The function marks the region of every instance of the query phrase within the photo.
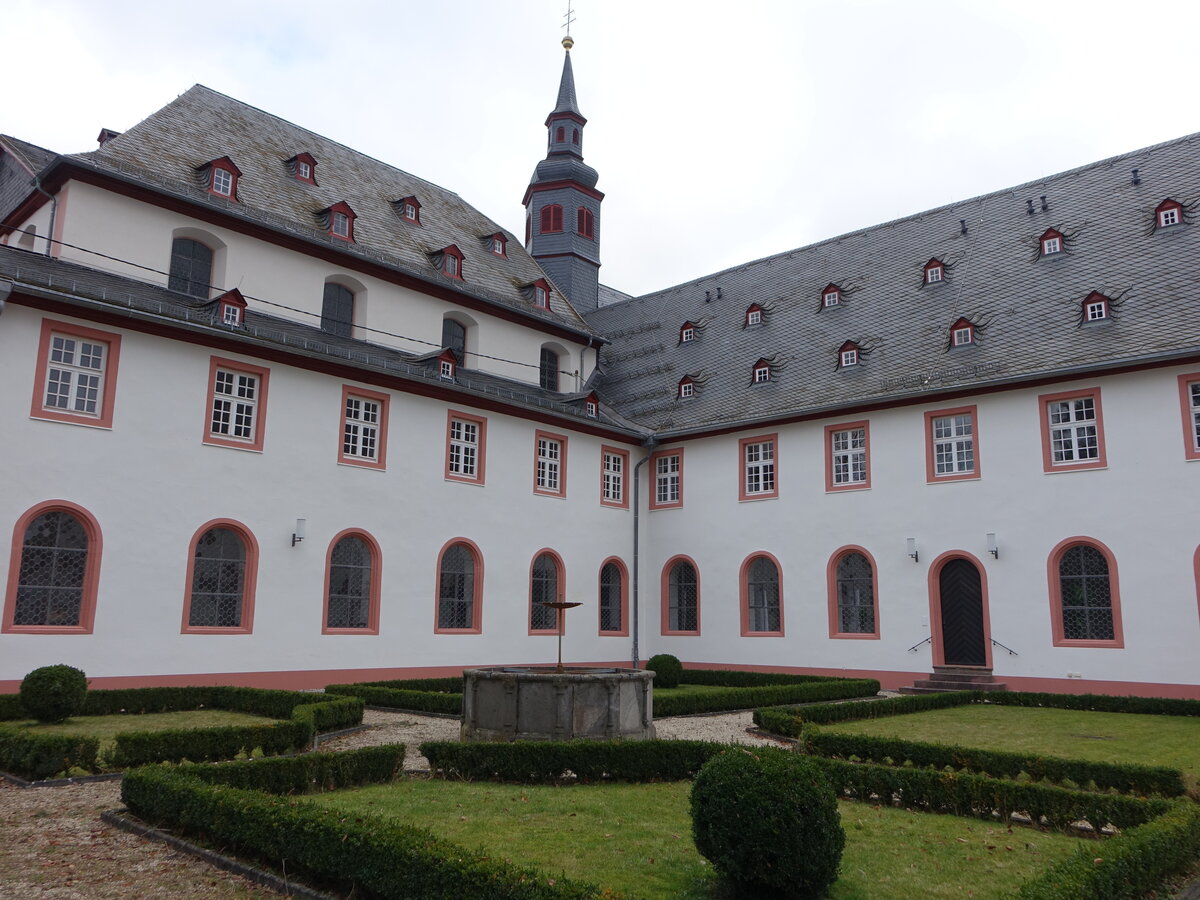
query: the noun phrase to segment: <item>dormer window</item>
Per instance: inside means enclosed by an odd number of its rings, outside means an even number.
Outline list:
[[[839,368],[846,368],[856,366],[860,363],[861,357],[861,350],[858,345],[852,342],[847,342],[838,350],[838,362]]]
[[[1055,229],[1049,229],[1040,238],[1042,256],[1048,256],[1060,253],[1063,249],[1063,235]]]
[[[1109,319],[1110,303],[1109,298],[1097,292],[1093,292],[1083,301],[1083,322],[1092,322]]]
[[[924,284],[930,284],[941,283],[944,279],[944,264],[935,258],[925,264],[924,269]]]
[[[678,397],[681,399],[686,399],[694,396],[694,381],[689,377],[685,376],[679,383],[678,388]]]
[[[548,282],[544,279],[538,279],[529,286],[531,299],[535,307],[546,310],[550,309],[549,308],[550,288]]]
[[[332,217],[331,230],[334,235],[345,238],[349,238],[350,234],[350,220],[348,215],[342,212],[335,212]]]
[[[443,274],[451,278],[462,279],[462,267],[463,257],[461,251],[455,245],[451,245],[440,252],[439,267]]]
[[[421,215],[421,210],[422,206],[415,196],[409,196],[396,200],[392,201],[392,207],[402,220],[408,224],[418,226],[422,226]]]
[[[318,216],[330,235],[348,241],[354,242],[354,222],[356,215],[346,202],[341,201],[319,212]]]
[[[315,170],[317,163],[314,157],[306,152],[302,152],[287,160],[286,164],[293,177],[297,180],[316,185]]]
[[[841,291],[838,286],[831,284],[822,291],[822,306],[826,308],[840,305],[841,301]]]
[[[577,211],[577,233],[581,236],[590,239],[594,239],[594,215],[592,211],[584,207],[579,207]]]
[[[438,358],[439,373],[439,377],[444,380],[453,381],[455,377],[457,361],[454,352],[447,348]]]
[[[753,304],[746,310],[745,321],[745,326],[754,326],[761,325],[763,321],[763,312],[762,307],[756,304]]]
[[[685,322],[681,327],[679,341],[682,343],[691,342],[695,340],[696,334],[695,326],[690,322]]]
[[[598,398],[593,392],[585,399],[585,413],[588,418],[598,418],[599,410]]]
[[[957,347],[975,344],[975,330],[973,325],[968,319],[960,319],[951,327],[951,347]]]
[[[764,360],[760,360],[754,364],[752,372],[753,383],[757,384],[769,382],[771,375],[771,365]]]
[[[1169,227],[1180,224],[1183,220],[1183,213],[1182,204],[1176,201],[1170,199],[1166,199],[1155,209],[1157,224],[1159,228]]]
[[[497,232],[488,239],[489,250],[495,255],[501,257],[507,257],[506,249],[507,239],[503,233]]]
[[[244,311],[247,305],[245,300],[237,289],[233,289],[219,297],[217,302],[220,321],[224,324],[233,327],[241,327],[244,323]]]
[[[209,193],[237,201],[237,183],[242,173],[228,157],[222,157],[206,164],[198,169],[201,179],[201,184]]]

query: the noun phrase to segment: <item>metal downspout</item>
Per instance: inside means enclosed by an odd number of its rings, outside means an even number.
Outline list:
[[[57,196],[46,191],[42,186],[39,175],[35,175],[33,179],[36,190],[48,198],[51,203],[51,209],[48,233],[45,238],[46,243],[44,256],[52,257],[52,252],[57,214]]]
[[[640,469],[650,458],[657,441],[653,438],[649,438],[643,443],[647,453],[634,467],[633,510],[633,554],[632,577],[632,668],[639,668],[640,605],[639,601],[640,569]]]

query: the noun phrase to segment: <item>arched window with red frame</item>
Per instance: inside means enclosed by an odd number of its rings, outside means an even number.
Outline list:
[[[542,208],[540,216],[540,233],[558,233],[563,231],[563,209],[561,205],[557,204],[551,204]]]
[[[594,216],[593,212],[585,207],[579,207],[577,211],[577,232],[583,237],[590,239],[594,239]]]

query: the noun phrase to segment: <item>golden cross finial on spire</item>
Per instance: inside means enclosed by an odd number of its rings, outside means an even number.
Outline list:
[[[565,49],[569,51],[573,45],[573,40],[570,34],[570,26],[576,20],[573,14],[572,4],[572,0],[568,0],[567,5],[567,11],[564,17],[566,20],[562,27],[566,30],[566,34],[563,39],[562,43]]]

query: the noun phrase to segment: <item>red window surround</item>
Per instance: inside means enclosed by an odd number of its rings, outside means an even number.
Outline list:
[[[678,398],[685,399],[693,397],[695,393],[694,386],[694,381],[690,376],[686,376],[679,381],[678,390]]]
[[[687,321],[680,326],[679,343],[686,343],[695,340],[696,334],[696,327],[691,321]]]
[[[263,450],[270,369],[243,362],[214,356],[210,358],[204,424],[203,443],[207,444],[259,452]],[[218,429],[214,424],[215,402],[218,398],[217,385],[218,372],[233,375],[232,384],[228,378],[223,380],[219,399],[226,405],[222,412],[226,421]],[[243,437],[237,424],[249,417],[249,434]],[[253,380],[251,392],[247,393],[252,382],[242,380],[241,375]]]
[[[237,191],[238,181],[242,174],[238,168],[227,155],[207,163],[208,179],[207,189],[209,193],[238,201]]]
[[[1058,231],[1054,229],[1049,229],[1039,237],[1040,247],[1040,254],[1043,256],[1049,256],[1062,252],[1065,247],[1065,240],[1063,235]]]
[[[929,484],[963,480],[977,480],[981,478],[980,440],[977,409],[975,405],[933,410],[924,412],[926,477]],[[943,472],[939,472],[939,448]],[[966,462],[968,449],[970,453],[970,468]]]
[[[1120,649],[1124,647],[1117,562],[1113,553],[1106,545],[1091,537],[1078,536],[1065,539],[1055,546],[1048,557],[1047,566],[1053,647],[1087,647]],[[1091,547],[1102,555],[1108,567],[1108,582],[1113,630],[1112,640],[1094,639],[1068,639],[1064,637],[1060,564],[1063,556],[1069,550],[1080,545]]]
[[[318,163],[313,156],[306,152],[300,152],[287,161],[288,166],[296,180],[314,185],[318,185],[315,175],[315,169]]]
[[[1097,292],[1092,292],[1082,301],[1081,319],[1083,323],[1102,321],[1110,318],[1111,308],[1111,299]]]
[[[337,429],[338,441],[338,462],[342,464],[382,470],[386,468],[389,404],[390,398],[388,394],[343,384]],[[378,406],[377,421],[370,421],[375,417],[365,416],[362,401]],[[363,452],[372,442],[374,446],[374,455]],[[348,401],[359,400],[360,404],[348,405]],[[347,433],[348,428],[353,431],[353,439]]]
[[[457,362],[456,357],[453,351],[447,348],[438,356],[439,376],[444,379],[453,380],[456,374]]]
[[[379,616],[382,576],[382,553],[378,543],[372,535],[360,529],[351,528],[342,531],[335,535],[329,544],[326,556],[324,575],[324,588],[321,634],[356,635],[379,635]],[[366,546],[371,557],[370,582],[368,586],[368,615],[366,627],[360,628],[332,627],[328,626],[329,616],[329,601],[330,573],[334,548],[345,537],[354,537],[360,539]]]
[[[14,527],[2,621],[0,632],[34,634],[89,634],[93,632],[102,548],[102,533],[96,519],[83,507],[65,500],[52,500],[40,503],[26,511],[17,521]],[[18,586],[25,535],[31,523],[40,516],[57,511],[68,513],[80,523],[87,537],[87,552],[83,576],[81,601],[77,625],[14,625]]]
[[[545,556],[553,565],[556,571],[556,595],[552,600],[561,601],[566,597],[566,569],[561,557],[553,550],[549,548],[543,548],[534,554],[530,564],[529,583],[530,587],[529,604],[529,612],[527,618],[529,635],[559,634],[559,628],[557,624],[552,628],[532,628],[534,593],[534,567],[539,559]],[[565,634],[565,619],[561,618],[564,611],[551,609],[552,616],[548,617],[551,621],[561,624]]]
[[[854,342],[848,340],[838,349],[838,368],[844,368],[858,365],[861,361],[861,347]]]
[[[752,366],[752,384],[768,383],[771,378],[771,364],[764,359],[760,359]]]
[[[950,347],[957,347],[975,344],[975,328],[972,322],[965,318],[961,318],[951,325],[950,334]]]
[[[1200,372],[1178,375],[1180,403],[1184,440],[1185,458],[1189,460],[1200,459]]]
[[[668,560],[663,567],[661,575],[661,634],[665,636],[678,635],[699,636],[701,632],[701,582],[698,565],[692,558],[685,555],[677,555]],[[676,564],[682,562],[689,565],[695,577],[695,630],[671,630],[670,625],[670,578],[672,570]]]
[[[344,201],[340,201],[321,211],[321,215],[329,234],[334,237],[354,243],[354,224],[356,215],[348,204]]]
[[[594,391],[585,398],[585,414],[590,418],[597,418],[599,411],[599,403],[598,396]]]
[[[870,445],[870,425],[868,420],[857,421],[824,426],[826,492],[864,490],[871,488]]]
[[[434,634],[482,634],[482,609],[484,574],[484,558],[477,544],[466,537],[456,537],[447,542],[438,553],[434,599]],[[441,583],[442,561],[446,553],[456,545],[460,546],[473,556],[471,611],[471,622],[468,628],[440,628]]]
[[[540,215],[540,233],[559,233],[563,231],[563,209],[561,205],[557,204],[551,204],[542,208]]]
[[[620,621],[622,626],[620,630],[609,630],[599,629],[599,635],[613,637],[629,635],[629,572],[623,561],[616,557],[610,557],[602,562],[599,570],[598,579],[602,576],[604,569],[610,564],[614,565],[619,572],[620,608]],[[600,614],[599,603],[597,603],[598,615]],[[598,597],[601,587],[598,583]]]
[[[459,280],[463,279],[463,253],[457,246],[452,244],[441,251],[441,260],[440,269],[445,276]]]
[[[779,472],[778,433],[773,433],[739,439],[738,464],[739,501],[747,501],[778,498],[779,494]]]
[[[112,427],[120,350],[121,336],[58,320],[43,319],[40,336],[30,413],[31,418],[108,428]],[[98,389],[81,383],[80,378],[94,379],[98,376]],[[95,367],[97,347],[102,348],[99,368]]]
[[[218,297],[218,321],[226,325],[235,326],[240,326],[244,324],[245,318],[246,301],[238,289],[235,288]]]
[[[591,210],[580,206],[577,210],[577,233],[586,238],[590,239],[594,239],[594,215]]]
[[[821,307],[830,307],[840,305],[842,292],[840,288],[835,284],[831,283],[824,288],[821,293]]]
[[[600,457],[600,505],[628,509],[630,505],[628,486],[630,451],[607,445],[602,445]],[[609,463],[610,457],[615,459],[620,468],[619,473],[611,470]]]
[[[1100,387],[1038,396],[1043,457],[1043,469],[1045,473],[1107,468]]]
[[[668,450],[661,450],[652,454],[649,464],[650,472],[650,490],[648,502],[650,510],[680,508],[684,505],[684,447],[678,447]]]
[[[251,634],[253,629],[257,572],[260,551],[259,546],[252,532],[243,523],[230,519],[214,519],[199,527],[189,541],[181,633],[186,634]],[[206,532],[214,528],[226,529],[235,533],[243,543],[245,553],[242,584],[242,602],[240,625],[232,627],[196,626],[190,624],[193,585],[197,543]]]
[[[1180,224],[1184,221],[1182,203],[1169,198],[1161,202],[1155,209],[1156,223],[1158,228],[1169,227]]]
[[[507,238],[502,232],[496,232],[488,238],[488,243],[489,249],[495,256],[503,257],[507,257]]]
[[[933,284],[942,282],[944,280],[945,268],[944,264],[936,258],[932,258],[923,266],[924,280],[924,284]]]
[[[548,282],[544,279],[539,279],[532,283],[532,298],[534,306],[543,309],[549,309],[550,288]]]
[[[782,567],[777,558],[765,551],[757,551],[748,556],[742,563],[739,574],[740,612],[740,633],[742,637],[784,637],[784,591]],[[779,623],[776,630],[751,630],[749,606],[750,599],[749,580],[751,566],[760,558],[768,560],[775,568]]]
[[[446,480],[482,485],[486,482],[487,418],[449,409],[447,416],[446,459],[444,476]]]
[[[764,318],[763,313],[763,309],[758,303],[753,303],[747,309],[745,315],[744,323],[747,327],[762,324]]]
[[[421,205],[415,196],[409,196],[396,201],[394,205],[403,220],[411,224],[419,226],[423,224],[420,217]]]
[[[537,430],[535,434],[534,449],[534,494],[566,498],[568,437],[564,435]]]
[[[880,626],[878,592],[878,568],[872,554],[863,547],[856,545],[846,545],[835,551],[831,556],[827,564],[826,574],[827,588],[828,635],[831,639],[880,640]],[[839,614],[838,581],[838,567],[843,558],[852,553],[860,554],[868,563],[871,571],[872,602],[874,609],[873,618],[874,630],[870,632],[842,632],[841,627],[841,618]]]

